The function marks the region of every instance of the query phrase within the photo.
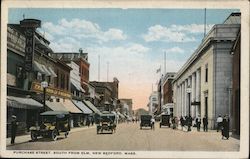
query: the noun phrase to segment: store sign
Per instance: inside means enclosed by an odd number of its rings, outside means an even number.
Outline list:
[[[28,72],[32,71],[32,66],[34,51],[34,43],[35,45],[34,38],[34,28],[26,28],[25,34],[26,36],[26,40],[25,55],[25,70]]]
[[[71,98],[71,94],[68,92],[64,91],[48,86],[46,89],[46,93],[48,93],[48,95],[59,96],[65,98]],[[42,88],[41,83],[33,82],[31,87],[31,91],[32,90],[36,92],[43,93],[43,86]]]

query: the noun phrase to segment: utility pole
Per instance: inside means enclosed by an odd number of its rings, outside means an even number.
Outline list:
[[[205,39],[206,31],[206,9],[205,7],[204,16],[204,37]]]
[[[98,55],[98,82],[100,82],[100,55]]]
[[[109,62],[107,62],[107,83],[109,80]]]
[[[166,73],[166,51],[164,51],[164,77]]]

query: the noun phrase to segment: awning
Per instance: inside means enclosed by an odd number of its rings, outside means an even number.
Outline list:
[[[31,98],[17,97],[11,96],[7,96],[7,106],[15,108],[30,109],[36,109],[43,108],[43,105],[40,103]]]
[[[83,102],[75,100],[72,100],[75,105],[85,114],[91,114],[94,112],[86,106]]]
[[[120,117],[124,119],[126,117],[124,115],[119,112],[116,113],[120,116]]]
[[[73,80],[71,80],[71,83],[75,86],[77,90],[84,92],[86,91],[81,87],[80,83],[77,82]]]
[[[49,70],[48,70],[46,66],[43,65],[38,63],[39,62],[34,61],[34,68],[35,70],[44,74],[48,76],[51,76],[51,74]]]
[[[57,77],[57,75],[51,67],[48,67],[48,69],[51,73],[52,78],[53,77]]]
[[[82,113],[82,111],[81,111],[73,104],[71,100],[67,99],[65,99],[61,101],[60,99],[60,103],[62,103],[67,110],[71,113]]]
[[[45,72],[41,64],[37,63],[39,62],[34,61],[34,69],[37,71],[41,72],[41,73],[45,74]]]
[[[41,64],[41,65],[45,72],[45,75],[50,76],[51,76],[51,74],[49,70],[48,70],[46,66]]]
[[[62,103],[55,101],[50,102],[52,101],[46,101],[46,104],[51,110],[56,111],[68,111],[64,106]]]
[[[83,102],[94,112],[100,115],[103,114],[99,111],[101,110],[99,110],[89,101],[84,100]]]
[[[69,113],[70,112],[60,111],[47,111],[40,114],[41,115],[47,115],[45,116],[52,115],[68,115]]]

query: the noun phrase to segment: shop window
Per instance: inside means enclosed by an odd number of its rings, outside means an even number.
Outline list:
[[[65,75],[63,74],[61,74],[61,89],[64,89],[65,87]]]

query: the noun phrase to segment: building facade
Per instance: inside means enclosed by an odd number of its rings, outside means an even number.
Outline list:
[[[226,24],[224,23],[215,25],[205,37],[200,45],[180,70],[177,74],[173,82],[174,86],[174,115],[179,116],[184,116],[191,115],[194,119],[197,115],[201,115],[201,117],[208,116],[208,127],[212,130],[215,126],[216,119],[219,114],[226,115],[224,114],[229,114],[230,118],[232,118],[231,112],[232,106],[231,102],[232,76],[232,58],[231,51],[237,37],[237,35],[240,29],[240,24]]]
[[[81,86],[84,90],[84,93],[87,94],[88,94],[88,90],[89,76],[89,70],[90,64],[88,62],[88,53],[83,53],[81,49],[80,48],[79,53],[75,52],[60,52],[54,53],[52,54],[53,58],[54,58],[67,63],[71,63],[71,61],[75,62],[79,67],[79,73],[81,81]]]
[[[128,107],[128,115],[132,115],[134,113],[132,111],[133,107],[133,103],[132,99],[128,99],[122,98],[123,99],[119,99],[121,103],[123,103],[127,105]]]
[[[155,92],[152,92],[149,98],[148,109],[149,114],[153,115],[156,110],[157,110],[158,102],[158,95],[157,91],[153,91]]]
[[[161,112],[171,115],[173,115],[173,105],[174,107],[173,100],[173,91],[172,82],[175,76],[175,73],[171,72],[167,72],[169,73],[166,73],[163,79],[162,86],[163,89],[162,90],[163,93],[162,98],[163,98],[162,101],[163,101],[161,110],[163,111]]]
[[[49,41],[44,38],[40,33],[36,31],[36,27],[40,27],[40,21],[35,19],[24,19],[18,24],[8,24],[7,31],[7,131],[9,135],[9,124],[11,121],[11,116],[13,115],[17,116],[17,121],[20,123],[19,128],[17,133],[24,133],[25,131],[29,131],[29,127],[40,122],[39,114],[47,108],[41,103],[44,103],[43,93],[43,89],[41,86],[41,81],[48,81],[48,86],[46,89],[46,99],[48,100],[51,94],[54,94],[64,98],[70,98],[69,77],[71,68],[64,64],[52,58],[51,53],[53,52],[49,46]]]

